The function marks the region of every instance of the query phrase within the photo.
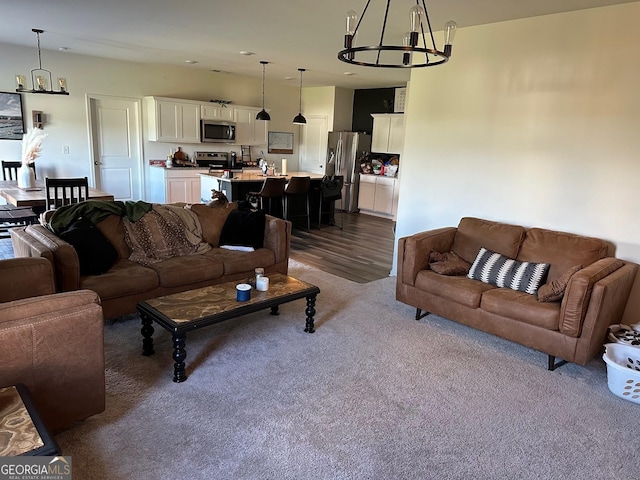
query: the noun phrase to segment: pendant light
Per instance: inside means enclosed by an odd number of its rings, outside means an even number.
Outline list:
[[[307,123],[305,118],[302,114],[301,112],[302,90],[302,76],[305,69],[297,69],[300,73],[300,82],[299,103],[299,114],[294,117],[293,122],[295,124],[303,125]]]
[[[26,89],[26,76],[18,73],[15,77],[16,81],[16,92],[25,93],[54,94],[59,95],[68,95],[66,79],[61,77],[57,78],[59,90],[53,90],[52,75],[50,71],[42,68],[40,41],[40,34],[45,32],[40,29],[31,29],[37,36],[38,59],[39,63],[38,68],[32,69],[31,74],[32,90]]]
[[[270,121],[270,116],[265,109],[265,98],[264,94],[265,78],[265,67],[269,62],[265,61],[261,61],[262,67],[262,109],[256,116],[256,120]]]
[[[346,33],[344,37],[344,49],[338,52],[338,60],[352,64],[371,67],[394,68],[408,68],[436,66],[447,62],[451,56],[453,39],[458,25],[452,21],[447,22],[444,27],[444,48],[439,50],[436,45],[426,5],[424,0],[415,0],[415,5],[409,9],[408,17],[410,29],[398,43],[384,43],[385,32],[391,0],[387,0],[380,38],[378,45],[355,46],[355,38],[372,0],[368,0],[359,19],[357,14],[352,9],[346,14]],[[384,55],[383,61],[380,55]]]

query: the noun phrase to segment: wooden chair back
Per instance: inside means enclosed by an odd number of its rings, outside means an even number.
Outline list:
[[[1,160],[2,168],[3,180],[8,181],[6,180],[17,181],[17,174],[18,168],[22,167],[22,162],[18,161],[9,161]],[[34,172],[34,176],[36,174],[35,163],[33,161],[30,165]]]
[[[88,200],[89,196],[88,177],[82,177],[80,178],[46,178],[45,182],[46,198],[46,210],[56,209],[61,206],[78,203]]]

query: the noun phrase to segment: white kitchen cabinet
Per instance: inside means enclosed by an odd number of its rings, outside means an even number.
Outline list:
[[[266,145],[267,141],[268,121],[256,120],[256,116],[261,109],[253,107],[243,107],[237,106],[233,108],[234,114],[234,120],[236,123],[236,145]]]
[[[202,203],[201,192],[200,173],[207,171],[207,169],[193,168],[168,168],[153,166],[150,171],[150,201],[153,203],[174,203],[178,202],[191,203]],[[206,201],[210,201],[210,192],[209,197]]]
[[[234,121],[234,112],[232,107],[223,107],[217,104],[201,104],[201,119],[215,119],[229,121]]]
[[[360,178],[359,188],[358,203],[358,208],[368,210],[374,210],[375,193],[376,183],[376,177],[371,175],[361,175]]]
[[[371,148],[372,152],[381,153],[400,154],[403,148],[404,134],[404,114],[371,114],[373,118],[372,147]]]
[[[149,140],[152,141],[176,143],[200,143],[200,119],[201,115],[200,104],[196,102],[181,101],[159,97],[145,97],[147,104],[148,121],[149,131]]]
[[[397,187],[398,183],[396,178],[366,174],[361,174],[360,179],[359,188],[358,207],[362,213],[385,217],[389,218],[394,217],[397,209],[398,188]]]

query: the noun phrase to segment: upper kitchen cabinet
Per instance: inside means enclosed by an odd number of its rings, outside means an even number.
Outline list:
[[[373,118],[372,145],[372,152],[380,153],[399,154],[402,152],[404,136],[404,114],[370,114]]]
[[[201,104],[201,119],[215,119],[229,121],[234,121],[234,112],[232,107],[223,107],[217,104]]]
[[[236,124],[236,144],[241,145],[267,145],[268,121],[256,120],[256,116],[261,108],[237,106],[233,108],[234,116],[234,120]]]
[[[149,128],[149,140],[162,142],[181,143],[200,143],[200,129],[201,107],[199,102],[180,101],[173,99],[158,97],[144,97],[147,105]]]

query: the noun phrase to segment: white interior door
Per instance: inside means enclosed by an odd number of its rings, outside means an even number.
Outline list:
[[[143,164],[141,126],[141,101],[137,99],[88,95],[88,105],[93,164],[93,171],[96,188],[113,194],[116,200],[141,200],[143,189]]]
[[[302,127],[301,136],[301,153],[299,163],[299,170],[305,172],[324,174],[327,151],[328,137],[328,117],[321,115],[306,115],[307,123]]]

